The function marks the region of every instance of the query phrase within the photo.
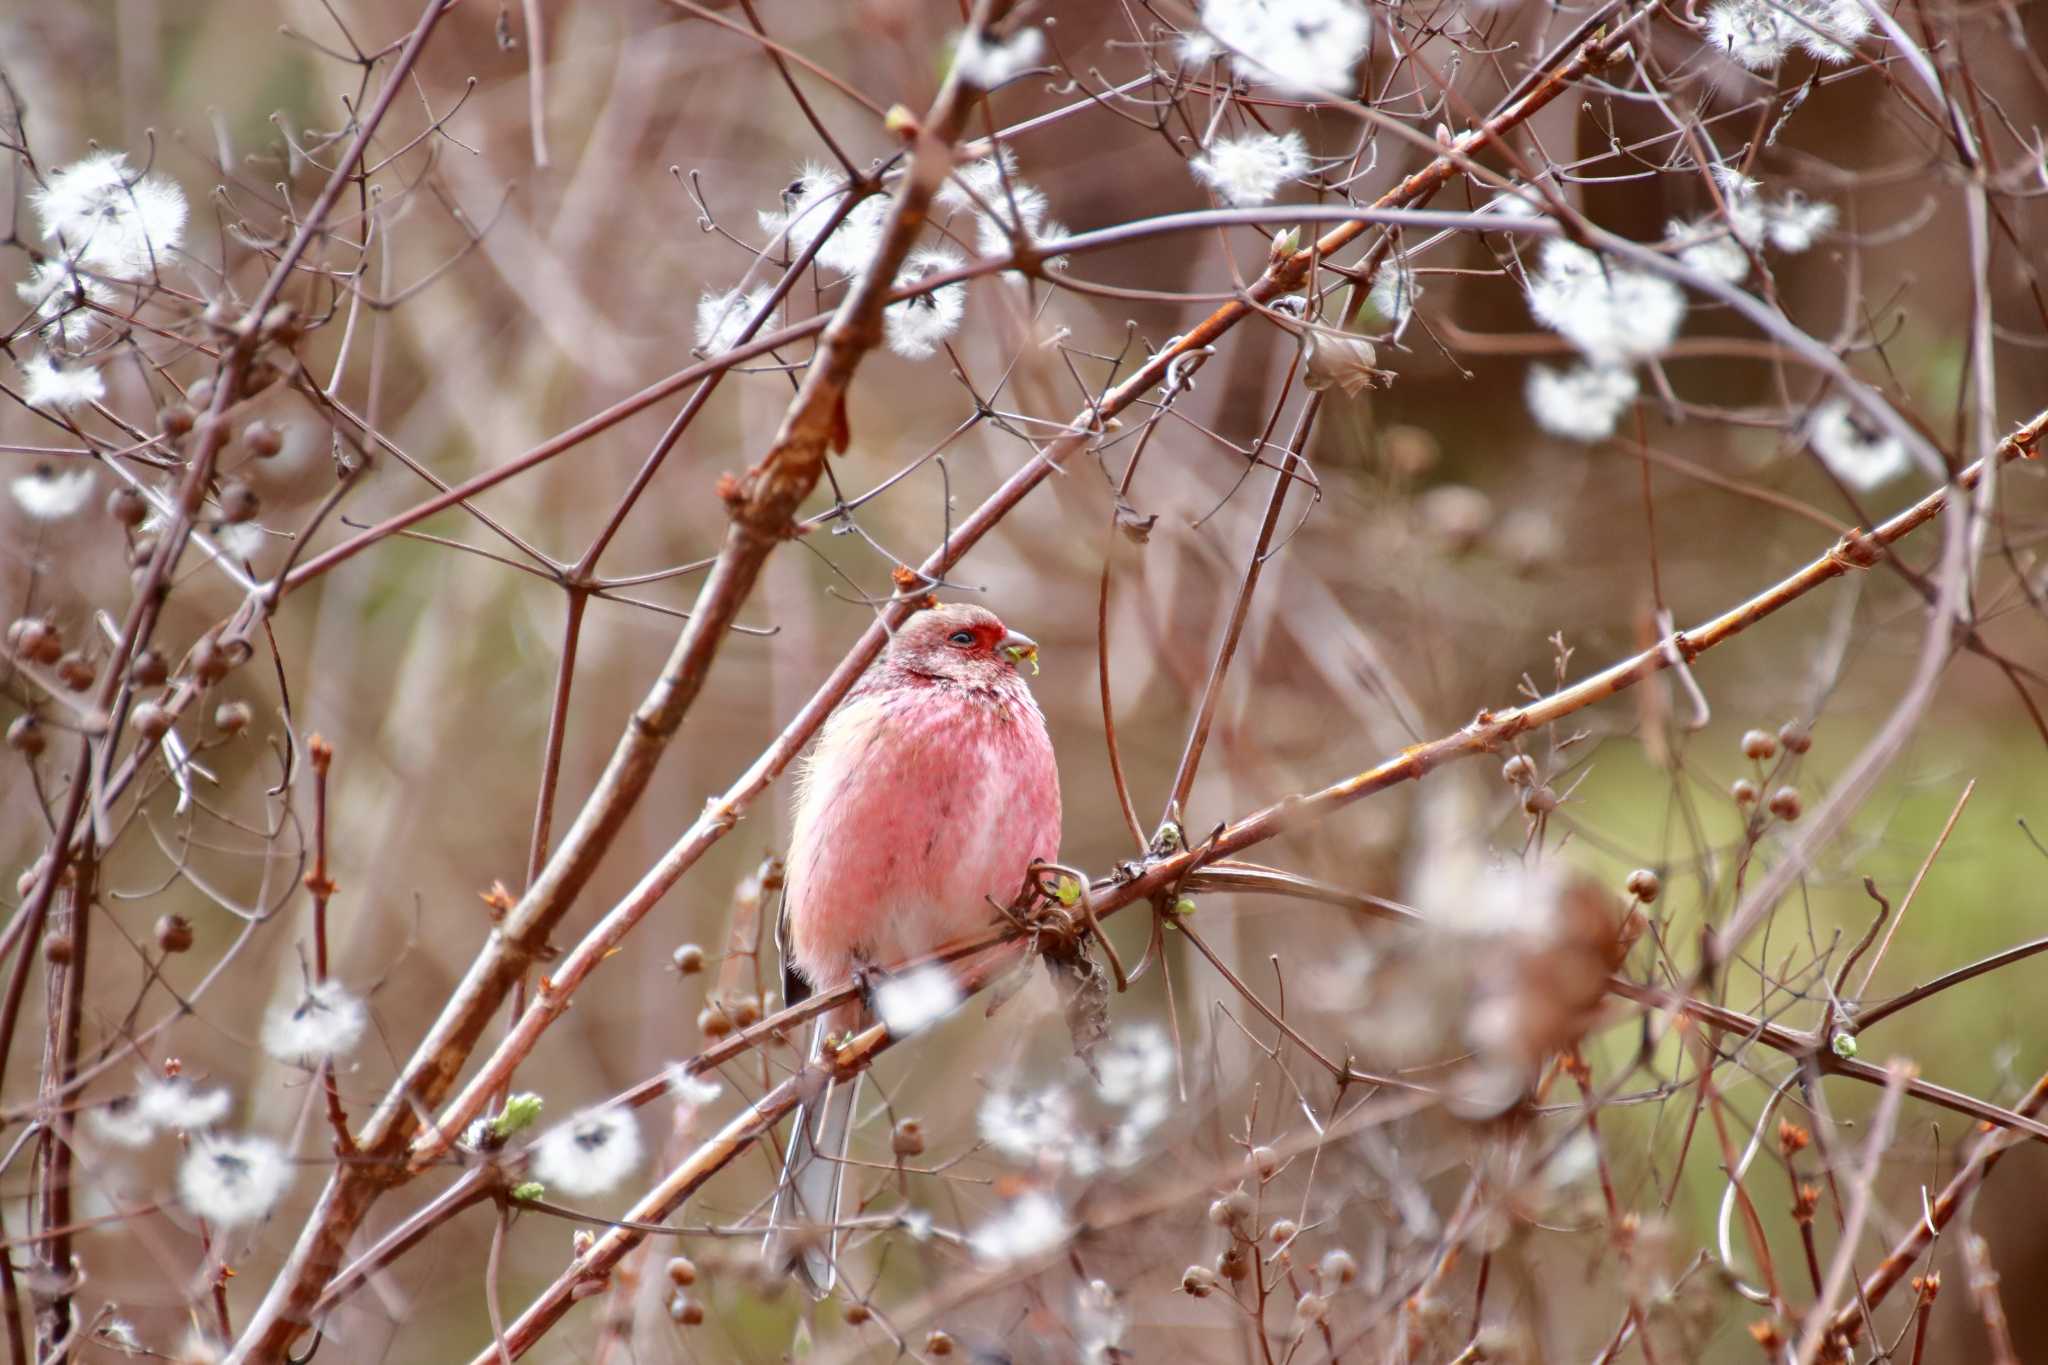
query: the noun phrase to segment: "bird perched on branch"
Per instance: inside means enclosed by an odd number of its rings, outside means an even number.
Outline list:
[[[828,719],[798,781],[781,921],[786,1004],[843,986],[972,934],[1018,897],[1032,862],[1058,857],[1062,806],[1055,757],[1041,712],[1020,670],[1027,662],[1036,673],[1037,645],[979,606],[948,604],[922,610],[902,624],[885,652]],[[858,1081],[832,1081],[798,1112],[771,1221],[770,1264],[793,1271],[820,1298],[832,1287],[843,1169]],[[817,1020],[809,1056],[818,1063],[827,1040],[861,1027],[868,1011],[859,1004],[840,1007]]]

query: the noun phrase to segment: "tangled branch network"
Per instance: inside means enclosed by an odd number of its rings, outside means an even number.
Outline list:
[[[1908,1362],[2048,1356],[2037,1244],[2009,1155],[2048,1139],[2048,1066],[2032,1016],[2044,697],[2042,125],[2048,82],[2019,9],[1881,0],[1117,0],[822,6],[649,0],[611,9],[374,0],[252,23],[245,5],[21,18],[0,47],[0,131],[14,208],[0,253],[20,301],[0,345],[1,849],[13,870],[0,938],[0,1118],[7,1126],[0,1291],[8,1360],[861,1359]],[[1048,795],[926,715],[872,702],[879,677],[997,678],[1004,707],[1045,714],[1065,820],[1019,884],[933,906],[897,894],[1017,852]],[[878,798],[846,858],[887,894],[800,886],[789,789],[861,766],[977,779]],[[781,961],[785,882],[895,941],[941,945],[808,983]],[[994,622],[978,671],[949,672],[932,622]],[[829,1165],[833,1199],[788,1215],[790,1145]],[[836,1096],[848,1138],[793,1137]]]

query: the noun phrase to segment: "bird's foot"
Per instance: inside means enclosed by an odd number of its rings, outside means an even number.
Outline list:
[[[857,961],[853,967],[850,982],[858,992],[865,1009],[872,1015],[874,1011],[874,993],[888,980],[888,973],[865,961]]]

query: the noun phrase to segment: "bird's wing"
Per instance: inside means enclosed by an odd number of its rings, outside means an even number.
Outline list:
[[[779,956],[783,996],[783,1008],[788,1008],[800,1003],[812,994],[811,984],[794,968],[791,954],[790,937],[790,906],[786,882],[778,898],[778,909],[774,923],[773,938]]]

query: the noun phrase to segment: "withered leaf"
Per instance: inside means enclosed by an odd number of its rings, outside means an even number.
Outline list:
[[[1115,513],[1115,525],[1132,542],[1140,544],[1147,543],[1158,518],[1157,514],[1141,515],[1132,508],[1119,504]]]
[[[1109,1031],[1109,1001],[1111,985],[1108,972],[1089,951],[1087,938],[1048,943],[1042,955],[1055,988],[1061,997],[1076,1055],[1097,1079],[1101,1078],[1092,1057],[1093,1049],[1107,1038]]]

